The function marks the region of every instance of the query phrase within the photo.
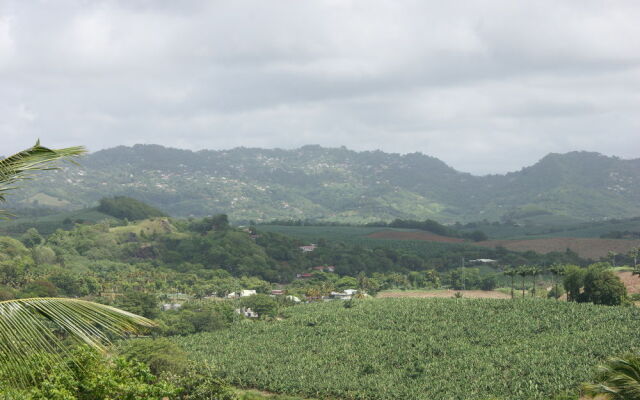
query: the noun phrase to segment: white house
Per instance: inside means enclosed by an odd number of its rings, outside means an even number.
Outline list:
[[[296,296],[295,296],[290,295],[286,296],[286,299],[294,302],[295,303],[299,303],[301,302],[300,298],[296,297]]]
[[[232,292],[227,295],[227,298],[235,298],[252,296],[257,294],[256,290],[242,290],[239,292]]]

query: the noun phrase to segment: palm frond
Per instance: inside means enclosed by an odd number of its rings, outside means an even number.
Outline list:
[[[41,146],[38,140],[35,145],[30,148],[0,160],[0,201],[4,201],[6,192],[14,188],[12,185],[21,180],[29,179],[34,171],[38,171],[56,169],[54,163],[62,159],[70,160],[87,152],[82,146],[59,149],[51,149]]]
[[[154,322],[143,317],[109,306],[82,300],[65,298],[30,298],[4,301],[0,302],[0,378],[15,386],[29,383],[32,368],[38,360],[37,354],[48,354],[53,362],[60,362],[62,355],[67,354],[67,340],[71,339],[103,351],[113,337],[141,334],[156,326]]]
[[[621,358],[615,358],[608,360],[606,364],[599,367],[596,379],[597,383],[582,385],[583,394],[604,399],[623,399],[636,400],[640,399],[640,356],[632,355]]]

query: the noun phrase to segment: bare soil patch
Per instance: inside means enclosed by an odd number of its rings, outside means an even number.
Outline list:
[[[631,274],[633,272],[617,272],[616,274],[621,280],[625,286],[629,295],[634,294],[640,293],[640,276]]]
[[[464,242],[464,239],[457,238],[447,237],[428,232],[414,232],[392,231],[382,231],[378,232],[374,232],[367,237],[378,239],[408,240],[417,240],[437,242],[456,243]]]
[[[501,246],[513,251],[534,251],[540,253],[559,252],[563,252],[569,249],[575,252],[582,257],[596,260],[602,257],[606,257],[609,251],[613,251],[617,253],[626,253],[633,248],[640,246],[640,240],[612,239],[586,238],[543,238],[539,239],[515,240],[493,240],[478,242],[474,244],[487,247],[494,247]]]
[[[379,298],[453,298],[456,292],[461,292],[464,298],[480,298],[503,299],[510,299],[510,295],[501,292],[493,291],[469,290],[435,290],[431,291],[391,291],[379,293],[376,297]]]

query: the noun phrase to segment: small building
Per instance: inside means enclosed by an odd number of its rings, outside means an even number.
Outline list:
[[[295,296],[289,295],[285,297],[286,299],[294,302],[295,303],[299,303],[301,302],[300,298],[299,298]]]
[[[302,274],[298,274],[295,276],[299,279],[308,279],[313,277],[313,274],[311,273],[300,273]]]
[[[285,294],[285,290],[277,289],[278,290],[273,290],[271,291],[271,295],[283,295]]]
[[[334,272],[335,270],[335,266],[316,266],[312,268],[313,270],[323,272]]]
[[[251,308],[247,308],[243,307],[242,308],[236,309],[235,312],[244,316],[248,318],[257,318],[259,317],[258,313],[254,312]]]
[[[331,299],[338,300],[349,300],[353,297],[352,296],[347,294],[344,292],[331,292],[330,297]]]
[[[468,262],[475,263],[484,263],[482,264],[491,263],[496,263],[497,261],[498,260],[488,259],[473,259],[475,260],[471,260]]]
[[[166,303],[162,305],[162,309],[163,311],[176,310],[180,309],[182,306],[182,304],[178,303]]]
[[[232,292],[227,295],[227,298],[238,298],[251,296],[257,294],[256,290],[242,290],[238,292]]]
[[[299,249],[303,251],[301,252],[310,252],[314,251],[317,247],[317,245],[315,244],[309,244],[311,245],[300,246]]]

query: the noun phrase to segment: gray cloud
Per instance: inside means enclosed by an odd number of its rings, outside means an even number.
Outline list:
[[[638,158],[640,118],[640,4],[634,0],[613,2],[545,0],[525,3],[502,0],[476,0],[464,2],[353,0],[266,1],[262,0],[206,1],[4,1],[0,6],[0,153],[9,153],[29,145],[38,137],[49,146],[84,144],[95,150],[120,144],[153,143],[192,149],[250,146],[291,148],[310,143],[364,150],[379,149],[401,153],[420,151],[440,158],[460,170],[476,173],[506,172],[532,163],[550,151],[593,150],[628,158]]]

